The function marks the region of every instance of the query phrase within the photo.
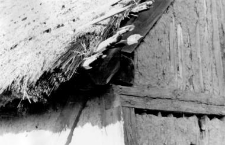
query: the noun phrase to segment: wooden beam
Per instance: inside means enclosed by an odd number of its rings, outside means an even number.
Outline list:
[[[163,13],[168,7],[172,2],[174,0],[156,0],[153,3],[153,5],[151,9],[139,13],[137,17],[138,18],[132,18],[124,25],[128,25],[132,24],[135,25],[135,29],[133,31],[129,32],[124,35],[123,39],[125,39],[131,35],[134,34],[140,34],[141,36],[146,36],[147,34],[157,21],[162,15]],[[139,44],[135,44],[130,46],[126,46],[121,50],[124,52],[128,53],[132,53],[138,45]],[[145,37],[141,38],[143,39]]]
[[[131,87],[126,87],[118,86],[120,87],[115,87],[117,91],[117,92],[120,96],[122,106],[136,108],[154,110],[168,111],[175,112],[187,113],[200,114],[206,114],[225,115],[225,99],[221,96],[217,96],[208,94],[191,92],[186,92],[177,90],[173,90],[160,88],[148,88],[147,86]]]
[[[120,86],[115,87],[115,88],[119,94],[123,95],[132,96],[144,97],[160,99],[168,99],[184,101],[191,102],[195,102],[201,104],[211,105],[220,106],[225,106],[225,98],[222,96],[211,94],[201,93],[188,91],[184,91],[177,89],[170,89],[154,87],[142,86],[128,87]]]
[[[139,144],[137,142],[136,125],[136,119],[135,115],[134,108],[131,108],[123,107],[123,111],[124,127],[124,135],[125,145],[135,145]]]
[[[101,121],[103,125],[104,126],[105,126],[116,123],[117,121],[121,121],[122,119],[122,108],[119,100],[119,96],[114,94],[114,90],[113,89],[109,89],[109,90],[102,98],[102,104],[103,102],[102,109],[102,114],[101,118],[102,117]]]

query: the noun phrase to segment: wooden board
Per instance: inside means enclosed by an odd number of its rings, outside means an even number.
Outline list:
[[[144,109],[155,110],[167,111],[184,113],[199,114],[205,114],[212,115],[210,114],[219,115],[225,115],[225,102],[223,98],[219,96],[220,100],[216,99],[213,99],[212,96],[205,94],[196,93],[190,92],[180,92],[175,90],[171,90],[159,88],[149,88],[145,87],[141,86],[143,87],[116,87],[117,91],[120,95],[121,99],[121,105],[127,107]]]
[[[173,0],[155,0],[155,2],[153,2],[153,5],[149,10],[139,13],[137,18],[131,18],[126,24],[126,25],[130,25],[131,24],[135,25],[135,29],[132,31],[124,35],[124,39],[128,37],[133,34],[139,34],[143,36],[147,36],[146,35],[154,25],[161,16],[165,10],[166,10]],[[139,44],[135,44],[133,45],[124,47],[122,50],[123,52],[132,53],[138,45]]]
[[[134,111],[134,108],[131,108],[123,107],[123,111],[124,127],[124,133],[125,145],[137,145],[137,141],[136,126],[136,119]]]

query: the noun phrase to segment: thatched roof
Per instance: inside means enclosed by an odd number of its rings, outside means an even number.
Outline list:
[[[123,19],[128,16],[129,12],[133,10],[134,14],[148,8],[147,4],[138,6],[141,1],[125,0],[91,0],[87,1],[79,0],[69,0],[57,1],[53,0],[35,1],[19,0],[21,1],[6,0],[2,0],[0,7],[0,47],[1,45],[0,54],[0,99],[1,105],[15,98],[32,100],[33,101],[38,101],[44,96],[49,96],[51,92],[57,89],[61,83],[68,81],[75,75],[82,61],[92,56],[99,57],[96,50],[103,46],[108,47],[104,42],[109,42],[110,45],[119,42],[122,34],[130,30],[119,30],[120,24]],[[112,36],[111,40],[104,41]],[[103,45],[99,45],[102,41]],[[92,57],[92,60],[97,59]],[[117,68],[112,70],[117,71]]]
[[[10,92],[12,96],[20,98],[27,98],[36,99],[44,93],[49,95],[53,89],[57,87],[60,83],[70,79],[75,72],[77,67],[82,59],[91,51],[90,49],[95,48],[102,40],[106,38],[109,32],[105,32],[113,25],[112,19],[107,19],[100,22],[96,25],[91,24],[91,22],[109,13],[115,12],[128,5],[129,1],[128,0],[117,3],[119,0],[91,0],[87,1],[79,0],[69,0],[57,1],[53,0],[37,1],[30,1],[24,0],[16,1],[1,0],[0,12],[0,47],[0,68],[1,72],[0,79],[0,94],[8,94],[5,92]],[[40,82],[40,78],[46,77],[44,82]]]

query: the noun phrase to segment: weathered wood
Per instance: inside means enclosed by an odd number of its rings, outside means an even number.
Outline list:
[[[213,27],[212,25],[213,29],[213,44],[215,60],[216,66],[215,64],[216,68],[216,74],[218,78],[218,83],[219,93],[220,95],[224,95],[224,78],[223,69],[221,50],[220,41],[219,26],[217,10],[217,4],[213,2],[212,3],[212,21]]]
[[[184,84],[185,84],[184,82],[186,81],[185,74],[184,63],[185,65],[184,61],[185,63],[184,54],[184,47],[183,36],[183,32],[180,24],[179,26],[178,24],[177,28],[177,32],[178,48],[178,77],[177,84],[178,84],[177,86],[178,88],[183,90],[185,88]]]
[[[169,51],[170,55],[169,53],[170,58],[169,56],[170,64],[170,69],[172,70],[170,70],[174,76],[174,80],[177,81],[177,70],[176,63],[177,59],[176,54],[177,52],[174,46],[175,46],[175,36],[176,38],[175,31],[175,21],[173,17],[171,24],[170,22],[170,24],[169,43],[170,44],[169,49]]]
[[[102,52],[107,49],[113,48],[114,44],[115,46],[117,42],[118,43],[122,38],[122,35],[127,32],[130,31],[132,31],[134,29],[134,25],[129,25],[124,27],[123,27],[118,30],[113,36],[108,38],[100,43],[96,49],[96,50],[93,51],[96,53],[98,53]]]
[[[188,91],[184,91],[176,89],[169,89],[154,87],[142,86],[130,87],[118,86],[116,87],[115,87],[119,93],[119,94],[124,95],[130,96],[145,97],[160,99],[167,99],[178,100],[182,101],[195,102],[201,104],[211,105],[220,106],[225,106],[225,98],[221,97],[223,96],[208,94],[204,93],[200,93]]]
[[[144,2],[138,5],[130,11],[133,12],[135,13],[143,11],[149,9],[150,7],[153,3],[152,1],[146,1],[148,2]]]
[[[135,29],[132,31],[124,35],[124,39],[128,37],[133,34],[139,34],[142,36],[146,36],[146,35],[156,22],[160,17],[162,14],[171,3],[174,0],[156,0],[153,2],[153,6],[149,10],[141,12],[138,16],[137,18],[133,18],[129,20],[126,24],[126,25],[133,24],[135,25]],[[127,46],[122,49],[123,53],[124,52],[130,53],[134,51],[134,50],[138,45],[139,44],[135,44],[131,46]]]
[[[134,108],[131,108],[123,107],[123,110],[124,124],[125,145],[137,145],[137,141],[136,128],[136,119],[134,111]]]
[[[105,125],[105,127],[111,124],[113,124],[119,121],[122,121],[122,108],[120,103],[119,96],[115,94],[113,89],[110,89],[108,93],[102,97],[102,123],[104,127]]]
[[[184,92],[176,90],[172,90],[159,88],[149,88],[141,86],[142,87],[121,87],[117,88],[117,90],[121,97],[121,102],[122,106],[137,108],[155,110],[157,110],[188,113],[205,114],[210,114],[225,115],[225,102],[224,98],[220,97],[216,97],[216,98],[211,95],[206,94],[202,93]]]
[[[219,106],[203,104],[200,104],[196,102],[183,101],[179,100],[163,99],[159,99],[140,97],[134,97],[122,95],[121,98],[121,102],[122,106],[134,108],[146,109],[151,110],[167,111],[171,112],[182,113],[199,114],[216,115],[225,115],[225,106]]]
[[[203,92],[204,85],[203,82],[202,67],[202,61],[201,50],[202,48],[200,42],[200,36],[199,23],[197,23],[196,26],[196,42],[197,54],[199,69],[199,79],[200,87],[200,91]]]

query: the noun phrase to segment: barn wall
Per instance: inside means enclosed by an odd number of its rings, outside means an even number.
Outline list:
[[[169,88],[173,88],[190,91],[210,93],[224,96],[224,66],[225,30],[225,10],[224,12],[225,0],[175,0],[174,2],[149,33],[136,51],[135,62],[136,60],[136,68],[135,81],[136,85],[144,84],[146,85]]]
[[[225,0],[175,0],[165,13],[162,16],[143,41],[137,49],[135,55],[135,86],[140,87],[145,85],[145,89],[152,88],[166,89],[171,91],[178,90],[181,92],[194,93],[201,93],[202,97],[210,95],[210,99],[218,100],[225,97],[224,86],[224,70],[225,61],[224,57],[225,43]],[[202,114],[200,116],[194,112],[191,115],[175,117],[174,112],[170,112],[170,115],[162,116],[161,113],[157,114],[152,114],[150,110],[148,113],[135,114],[136,124],[135,130],[137,131],[137,141],[139,145],[172,145],[176,144],[183,145],[220,145],[224,144],[225,132],[225,124],[224,120],[217,116],[210,117],[210,115]],[[153,92],[148,95],[142,96],[146,101],[149,96],[153,99],[159,97],[159,100],[167,102],[172,101],[171,106],[167,107],[167,112],[174,105],[173,100],[168,99],[164,93],[157,92],[155,96]],[[159,108],[165,108],[162,103],[153,104]],[[134,101],[130,101],[130,105],[124,106],[131,107],[136,105]],[[175,107],[173,111],[182,113],[182,111]],[[139,95],[132,95],[135,99],[139,100]],[[190,97],[190,102],[201,103],[193,101]],[[146,106],[143,105],[143,110],[146,110]],[[153,102],[150,97],[149,102]],[[149,109],[154,108],[150,106]],[[129,99],[129,95],[126,97]],[[193,96],[197,98],[199,96]],[[182,106],[182,102],[179,104]]]

